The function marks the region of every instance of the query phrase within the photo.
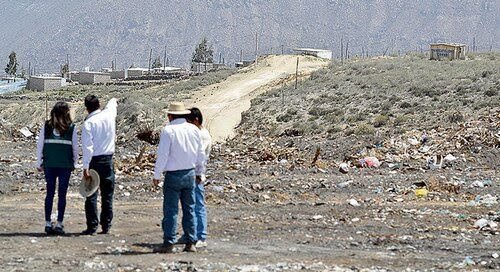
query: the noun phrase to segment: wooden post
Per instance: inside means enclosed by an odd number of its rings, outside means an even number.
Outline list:
[[[284,45],[281,45],[281,54],[284,55]]]
[[[298,85],[298,73],[299,61],[299,57],[297,57],[296,70],[296,76],[295,85],[295,89],[297,89]]]

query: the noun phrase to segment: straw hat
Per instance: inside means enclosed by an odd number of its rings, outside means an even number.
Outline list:
[[[189,111],[191,110],[186,109],[184,103],[180,102],[174,102],[170,103],[167,113],[169,114],[176,115],[184,115],[192,113]]]
[[[79,188],[80,194],[84,197],[88,197],[95,193],[99,187],[100,182],[100,178],[98,173],[93,169],[90,169],[89,171],[91,179],[89,180],[88,180],[84,177],[82,177],[82,181]]]

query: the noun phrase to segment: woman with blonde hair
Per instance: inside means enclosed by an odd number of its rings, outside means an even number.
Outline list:
[[[76,130],[71,118],[69,105],[65,102],[57,102],[50,113],[50,119],[46,121],[39,134],[37,145],[37,165],[38,171],[44,172],[46,183],[45,214],[45,232],[49,235],[55,234],[60,235],[64,234],[63,220],[66,206],[66,196],[71,174],[78,160],[78,143]],[[57,223],[54,225],[51,221],[52,209],[56,186],[56,179],[58,183]]]

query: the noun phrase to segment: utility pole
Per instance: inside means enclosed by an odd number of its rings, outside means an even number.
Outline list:
[[[349,58],[349,50],[348,52],[349,48],[349,40],[347,40],[346,43],[346,48],[345,57],[347,61]]]
[[[240,52],[240,56],[239,61],[242,62],[243,60],[242,59],[243,51],[241,48]]]
[[[150,74],[151,66],[152,51],[153,51],[151,47],[149,57],[148,71],[148,75]]]
[[[28,76],[31,76],[31,62],[29,62],[28,65]]]
[[[255,63],[257,66],[258,62],[258,34],[256,31],[255,38]]]
[[[295,84],[295,89],[297,89],[298,85],[298,73],[299,61],[299,57],[297,57],[296,70],[296,75],[295,73],[296,77]]]
[[[344,56],[343,41],[343,38],[341,38],[341,49],[340,47],[341,51],[340,49],[341,53],[340,55],[341,59],[341,63],[343,64]]]
[[[166,66],[167,68],[167,46],[165,46],[164,51],[164,70]],[[165,73],[165,70],[164,71]]]
[[[281,54],[284,55],[284,45],[281,45]]]
[[[222,58],[222,54],[220,51],[219,56],[219,64],[221,64]]]

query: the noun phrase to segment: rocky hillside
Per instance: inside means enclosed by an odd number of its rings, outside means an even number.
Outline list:
[[[61,1],[51,0],[43,1],[22,0],[18,1],[2,1],[2,15],[0,19],[0,56],[7,56],[12,49],[18,52],[20,63],[26,68],[29,60],[40,72],[56,71],[70,53],[72,69],[79,69],[86,66],[97,68],[110,65],[115,58],[118,66],[147,65],[149,49],[153,48],[155,56],[162,56],[165,45],[171,63],[186,66],[196,43],[204,36],[213,42],[217,60],[220,52],[227,63],[239,59],[241,49],[246,59],[254,57],[255,33],[259,34],[259,53],[278,52],[283,44],[286,51],[296,46],[304,46],[328,48],[339,51],[341,37],[349,41],[349,51],[352,56],[366,51],[370,54],[388,54],[413,50],[425,49],[430,41],[451,41],[471,44],[474,36],[479,50],[500,49],[500,3],[494,0],[440,1],[435,0],[418,2],[394,0],[374,1],[319,0],[315,1],[243,1],[239,0],[187,1],[164,1],[154,0],[134,1],[114,0]]]

